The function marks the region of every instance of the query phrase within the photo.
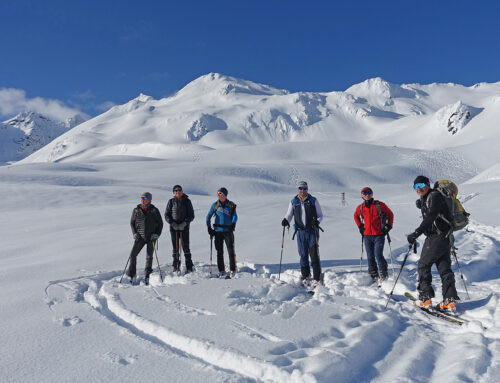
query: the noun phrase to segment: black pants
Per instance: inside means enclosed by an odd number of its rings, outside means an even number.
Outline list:
[[[153,242],[151,241],[146,242],[141,238],[134,242],[130,257],[130,264],[127,273],[128,277],[134,277],[136,274],[136,270],[137,256],[145,245],[147,245],[147,250],[145,270],[144,274],[146,278],[152,273],[153,251],[154,253]]]
[[[432,278],[431,269],[433,264],[435,264],[442,280],[442,291],[443,299],[450,298],[459,299],[456,289],[454,274],[451,268],[451,246],[449,238],[439,235],[432,235],[427,237],[424,243],[418,266],[418,290],[421,297],[426,297],[431,298],[435,296],[432,286]]]
[[[187,271],[193,271],[193,264],[189,244],[189,227],[187,227],[181,231],[174,230],[170,227],[171,240],[173,249],[172,253],[173,259],[173,266],[174,270],[179,270],[181,265],[180,254],[180,250],[182,250],[185,258],[185,263]]]
[[[218,232],[218,230],[215,234],[215,246],[217,253],[217,263],[219,272],[224,272],[225,270],[223,246],[225,241],[229,256],[230,270],[234,272],[236,271],[236,256],[234,246],[234,233],[230,231],[224,232]]]

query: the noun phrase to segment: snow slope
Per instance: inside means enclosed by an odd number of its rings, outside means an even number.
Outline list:
[[[170,98],[158,100],[142,95],[74,128],[23,161],[0,168],[0,193],[5,196],[0,231],[5,240],[0,252],[0,326],[2,333],[0,376],[7,382],[169,381],[184,382],[497,382],[500,371],[500,242],[499,209],[493,197],[500,193],[496,96],[499,84],[482,84],[468,88],[450,84],[394,85],[375,78],[349,88],[346,92],[294,94],[262,85],[213,74],[199,78]],[[386,311],[385,306],[407,248],[406,235],[421,222],[411,182],[418,173],[459,182],[460,198],[473,220],[455,239],[469,297],[455,265],[460,312],[467,322],[460,327],[422,313],[404,298],[404,291],[416,292],[418,254],[410,254]],[[151,286],[119,284],[131,248],[130,213],[144,191],[151,191],[154,204],[163,212],[174,184],[181,184],[193,203],[196,217],[191,227],[191,249],[196,270],[192,275],[171,275],[171,246],[167,227],[159,240],[158,260],[166,279],[160,280],[156,261]],[[310,192],[320,200],[325,216],[319,244],[325,283],[312,297],[299,286],[299,257],[290,233],[285,234],[280,281],[281,220],[300,180],[308,180]],[[370,285],[364,253],[360,272],[361,239],[351,216],[359,202],[359,190],[367,184],[373,188],[376,198],[385,201],[396,214],[391,246],[384,249],[392,274],[380,289]],[[229,188],[229,198],[237,203],[239,219],[235,233],[238,272],[233,280],[210,278],[210,243],[204,219],[220,185]],[[435,304],[442,293],[439,277],[434,269]],[[138,258],[139,277],[144,263],[144,250]]]

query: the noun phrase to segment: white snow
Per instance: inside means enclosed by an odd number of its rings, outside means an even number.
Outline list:
[[[500,371],[500,241],[499,208],[495,197],[500,193],[497,120],[499,116],[500,84],[482,84],[468,88],[450,84],[396,85],[374,78],[343,91],[322,94],[289,92],[212,73],[194,81],[171,98],[156,100],[144,95],[81,124],[21,162],[0,167],[0,190],[4,200],[0,230],[4,244],[0,250],[1,322],[0,375],[5,382],[175,381],[181,382],[496,382]],[[407,250],[406,235],[421,222],[411,181],[419,174],[457,181],[463,206],[473,215],[467,230],[457,233],[458,257],[471,299],[466,294],[457,266],[453,264],[460,301],[459,310],[467,321],[460,327],[422,313],[404,298],[404,291],[416,292],[418,254],[411,253],[386,311],[384,307],[394,283],[388,245],[384,251],[392,274],[380,289],[370,286],[365,256],[360,273],[360,237],[352,217],[362,186],[372,186],[376,198],[386,202],[395,214],[391,248],[396,274]],[[128,219],[142,192],[149,191],[162,214],[174,184],[181,184],[193,202],[196,217],[191,227],[191,246],[196,272],[185,276],[171,276],[171,244],[167,227],[160,238],[158,256],[165,280],[160,280],[155,260],[151,286],[119,284],[132,242]],[[298,180],[307,180],[312,194],[320,200],[324,216],[320,250],[325,282],[312,297],[299,286],[299,257],[290,233],[286,233],[281,274],[278,282],[282,228],[280,224]],[[238,272],[232,280],[209,278],[210,244],[204,218],[221,185],[229,188],[228,198],[237,202],[239,219],[235,233]],[[457,133],[447,132],[447,119],[455,112],[470,113],[471,118],[456,120]],[[437,303],[441,293],[439,277],[434,269]],[[138,270],[141,277],[146,250],[138,257]],[[346,192],[345,205],[339,198]]]

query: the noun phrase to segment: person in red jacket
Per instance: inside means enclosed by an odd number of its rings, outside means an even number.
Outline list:
[[[368,263],[369,266],[368,271],[374,282],[380,283],[387,278],[387,270],[388,266],[383,254],[385,239],[385,235],[392,229],[394,216],[392,211],[382,202],[373,199],[373,192],[371,188],[366,187],[361,190],[361,196],[363,203],[356,208],[354,215],[355,222],[359,229],[366,250]]]

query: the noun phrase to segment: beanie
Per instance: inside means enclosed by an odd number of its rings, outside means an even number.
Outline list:
[[[222,187],[217,191],[220,192],[226,196],[226,198],[228,194],[228,190],[224,187]]]
[[[373,194],[373,192],[371,188],[369,187],[364,187],[361,191],[361,193],[368,192],[372,194]]]
[[[180,189],[182,192],[182,187],[179,185],[174,185],[172,190],[175,191],[176,189]]]
[[[144,197],[149,200],[152,200],[152,194],[148,192],[146,192],[142,194],[141,197],[141,198]]]
[[[420,175],[416,177],[413,183],[414,185],[420,183],[425,183],[426,185],[430,185],[430,179],[422,175]]]
[[[306,181],[300,181],[297,183],[297,187],[300,188],[308,188],[308,185]]]

